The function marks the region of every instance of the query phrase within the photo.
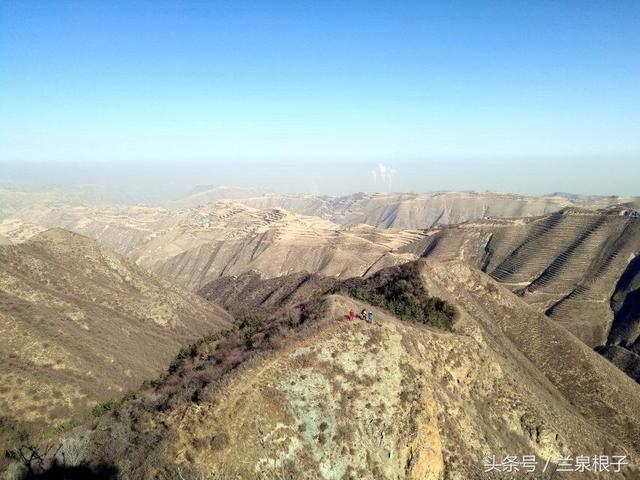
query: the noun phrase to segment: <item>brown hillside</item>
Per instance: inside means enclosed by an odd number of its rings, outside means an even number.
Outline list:
[[[613,345],[629,348],[637,342],[640,325],[640,313],[634,305],[638,287],[637,280],[628,282],[629,288],[621,290],[617,286],[625,273],[629,278],[638,273],[632,261],[640,252],[640,218],[635,211],[619,207],[598,211],[568,209],[546,216],[533,219],[475,221],[453,226],[434,229],[428,232],[428,236],[407,248],[407,252],[439,260],[459,259],[487,272],[494,278],[520,295],[524,300],[562,325],[590,346]]]
[[[396,319],[384,310],[375,307],[376,325],[344,320],[345,311],[369,306],[342,296],[327,296],[328,308],[316,328],[247,363],[213,390],[161,408],[124,408],[116,414],[108,414],[89,430],[80,430],[63,442],[62,452],[72,448],[76,459],[91,465],[114,465],[121,478],[355,478],[475,479],[504,478],[483,473],[485,456],[536,454],[541,462],[564,455],[627,454],[633,465],[620,474],[581,474],[581,478],[636,478],[639,472],[635,460],[640,453],[640,386],[552,320],[542,314],[488,276],[459,262],[427,262],[421,266],[421,277],[427,291],[448,301],[458,311],[458,321],[450,332]],[[167,378],[157,392],[170,392],[191,378],[204,380],[210,368],[220,368],[213,359],[231,355],[210,345],[197,350],[194,357]],[[572,479],[574,474],[554,473],[553,461],[548,473],[534,478]],[[107,431],[110,438],[121,439],[104,447]],[[132,449],[128,438],[133,434],[137,439]],[[126,447],[127,459],[118,454]]]
[[[203,335],[230,326],[230,317],[223,310],[146,273],[88,238],[62,230],[49,230],[22,244],[0,247],[0,409],[1,415],[30,429],[38,430],[47,424],[82,416],[98,401],[119,397],[128,389],[137,388],[143,379],[153,378],[161,371],[184,343]]]
[[[230,199],[251,207],[261,209],[281,208],[297,214],[317,216],[328,219],[343,226],[366,224],[382,228],[411,229],[421,229],[439,225],[454,224],[485,217],[509,218],[538,216],[551,213],[569,206],[596,209],[627,202],[636,208],[640,205],[639,197],[586,197],[558,194],[543,196],[529,196],[492,192],[444,192],[417,194],[413,193],[360,193],[339,197],[293,194],[257,193],[251,190],[227,189],[214,187],[209,190],[202,190],[175,203],[182,207],[194,207],[225,199]]]
[[[375,308],[379,326],[347,323],[341,319],[348,308],[361,305],[341,297],[333,297],[332,322],[322,332],[292,346],[243,372],[224,389],[214,402],[180,408],[165,417],[178,436],[168,454],[185,470],[217,471],[246,478],[258,471],[267,476],[281,471],[313,478],[413,478],[420,479],[457,478],[488,478],[481,472],[484,455],[535,454],[541,457],[578,454],[582,452],[627,452],[634,459],[640,449],[640,415],[637,409],[640,387],[553,321],[540,314],[487,277],[461,264],[427,263],[422,274],[428,290],[454,304],[461,316],[452,334],[401,322]],[[553,478],[572,478],[570,474],[557,473]],[[626,475],[613,478],[635,478],[629,470]],[[243,451],[242,462],[238,462],[237,451]]]
[[[415,259],[415,255],[397,253],[398,249],[423,237],[421,232],[412,230],[400,231],[380,230],[364,225],[345,229],[328,220],[292,214],[282,209],[257,210],[234,202],[220,202],[215,204],[176,213],[157,208],[145,207],[127,207],[96,210],[86,207],[53,206],[47,209],[36,208],[23,212],[25,218],[37,225],[59,226],[96,239],[102,244],[124,255],[149,270],[162,275],[194,291],[220,276],[238,275],[253,269],[270,278],[301,271],[315,272],[343,278],[362,275],[389,266]]]

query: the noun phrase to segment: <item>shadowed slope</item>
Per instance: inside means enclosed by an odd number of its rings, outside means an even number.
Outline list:
[[[198,293],[209,301],[222,306],[238,318],[246,316],[259,314],[263,316],[273,313],[287,305],[295,305],[306,301],[316,294],[325,292],[336,283],[335,279],[316,274],[311,274],[304,272],[269,279],[265,279],[255,272],[248,272],[236,277],[222,277],[208,283]]]
[[[640,316],[640,255],[631,260],[617,284],[611,299],[611,305],[614,312],[614,320],[608,340],[608,345],[622,345],[626,347],[637,354],[640,354],[640,322],[637,321]]]
[[[636,256],[629,264],[617,284],[614,293],[611,298],[611,306],[614,313],[614,318],[606,345],[597,347],[597,351],[602,354],[630,376],[640,383],[640,256]]]

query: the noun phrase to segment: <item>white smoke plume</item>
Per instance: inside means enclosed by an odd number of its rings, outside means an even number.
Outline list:
[[[394,177],[397,173],[397,170],[386,166],[380,163],[372,170],[374,185],[382,187],[387,190],[391,188],[392,181]]]

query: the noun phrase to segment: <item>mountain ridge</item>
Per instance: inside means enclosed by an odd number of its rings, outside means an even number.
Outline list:
[[[236,369],[212,390],[197,393],[198,401],[178,401],[158,411],[126,402],[114,413],[104,414],[93,427],[77,430],[64,440],[59,455],[74,448],[74,457],[88,465],[114,465],[123,479],[212,474],[243,478],[274,475],[304,475],[310,478],[338,478],[345,475],[368,479],[402,476],[421,480],[454,479],[488,479],[482,465],[487,456],[535,454],[539,459],[596,452],[610,455],[627,454],[632,460],[640,451],[640,414],[636,408],[640,386],[565,330],[490,277],[458,261],[439,262],[428,260],[418,263],[420,276],[429,294],[439,296],[456,307],[460,315],[451,332],[396,319],[387,311],[338,294],[325,297],[327,309],[307,335],[296,337]],[[205,343],[164,382],[171,389],[179,373],[205,376],[223,351]],[[374,310],[376,324],[344,320],[349,308]],[[135,419],[138,439],[132,448],[129,439],[131,419]],[[583,478],[621,478],[613,474],[586,472]],[[632,479],[638,473],[637,466],[628,466],[622,478]],[[136,463],[124,462],[121,453],[125,447]],[[269,330],[269,323],[251,334],[264,336]],[[572,474],[554,473],[553,478],[570,479]],[[237,452],[242,450],[243,462],[237,462]]]

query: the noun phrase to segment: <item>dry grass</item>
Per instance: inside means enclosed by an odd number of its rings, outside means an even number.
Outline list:
[[[228,315],[196,296],[172,287],[84,237],[59,230],[47,231],[25,244],[0,247],[0,335],[3,339],[0,346],[0,411],[35,441],[60,433],[60,426],[84,418],[92,409],[96,416],[116,408],[127,391],[138,387],[144,378],[152,378],[162,371],[181,344],[230,324]],[[19,446],[11,436],[0,435],[0,455]]]

